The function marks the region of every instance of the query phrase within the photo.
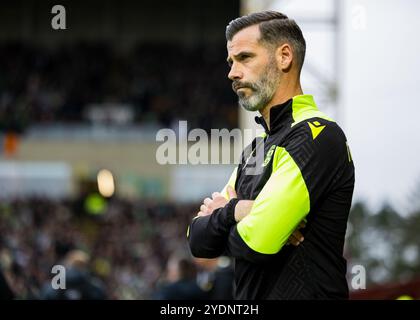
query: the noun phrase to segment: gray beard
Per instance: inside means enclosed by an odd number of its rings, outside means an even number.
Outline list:
[[[239,105],[246,110],[251,111],[256,111],[260,110],[266,106],[272,99],[277,89],[279,78],[277,69],[274,64],[269,64],[275,67],[267,67],[263,74],[266,75],[251,85],[253,86],[249,88],[252,90],[251,95],[247,98],[244,93],[238,93],[239,101]]]
[[[256,92],[252,89],[255,93],[253,93],[250,97],[246,98],[245,96],[239,96],[239,105],[243,108],[248,111],[256,111],[260,110],[266,106],[270,101],[272,98],[274,94],[274,92],[271,94],[264,92],[258,91],[260,92]]]

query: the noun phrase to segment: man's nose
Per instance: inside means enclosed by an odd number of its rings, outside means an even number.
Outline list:
[[[231,67],[230,71],[228,75],[228,78],[233,81],[234,80],[238,80],[242,79],[243,75],[243,74],[235,64],[235,62]]]

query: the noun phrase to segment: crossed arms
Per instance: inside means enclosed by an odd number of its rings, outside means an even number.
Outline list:
[[[216,192],[212,194],[212,198],[205,198],[197,215],[190,224],[187,236],[192,254],[197,257],[210,258],[225,255],[247,260],[254,263],[263,263],[268,261],[287,244],[299,245],[304,239],[298,228],[304,227],[303,221],[309,211],[309,193],[299,168],[285,149],[278,147],[275,153],[275,161],[272,174],[255,200],[239,200],[233,187],[235,179],[231,178],[227,186],[221,193]]]

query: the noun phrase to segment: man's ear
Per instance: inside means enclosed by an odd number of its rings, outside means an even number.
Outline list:
[[[276,49],[276,56],[277,64],[278,68],[284,72],[286,72],[290,71],[294,57],[293,52],[291,46],[287,43],[285,43],[281,45]]]

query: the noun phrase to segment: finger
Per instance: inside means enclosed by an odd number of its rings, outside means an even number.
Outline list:
[[[207,216],[211,214],[210,212],[204,212],[201,211],[196,215],[202,217],[204,216]]]
[[[299,246],[300,242],[296,239],[292,237],[289,238],[291,244],[294,246]]]
[[[228,186],[227,189],[229,196],[230,199],[235,198],[237,198],[237,195],[235,189],[230,186]]]
[[[208,213],[209,209],[204,204],[200,206],[200,211],[204,213]]]
[[[213,201],[216,197],[223,196],[218,192],[213,192],[212,195]]]
[[[295,230],[292,235],[293,235],[294,238],[301,242],[303,242],[304,238],[302,234],[299,230]]]
[[[208,207],[213,201],[213,200],[209,198],[205,198],[204,201],[204,205],[206,205]]]
[[[289,238],[289,239],[292,245],[293,244],[295,246],[299,245],[302,242],[292,234]]]

